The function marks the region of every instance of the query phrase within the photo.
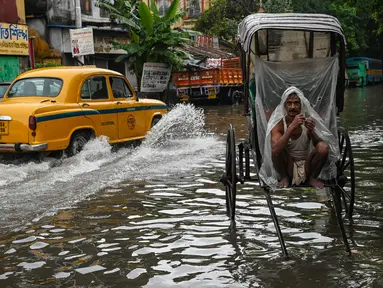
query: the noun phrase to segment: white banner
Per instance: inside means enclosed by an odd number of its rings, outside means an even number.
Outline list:
[[[170,79],[171,73],[171,69],[168,65],[163,63],[158,63],[148,62],[144,63],[143,72],[141,80],[141,92],[161,92],[165,90],[167,86]]]
[[[71,46],[72,56],[77,56],[90,55],[95,54],[94,49],[93,29],[91,28],[82,28],[80,29],[70,29],[70,36]]]

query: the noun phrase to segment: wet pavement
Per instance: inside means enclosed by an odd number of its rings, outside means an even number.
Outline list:
[[[383,85],[347,90],[345,105],[340,121],[350,131],[355,161],[357,185],[354,225],[346,227],[354,254],[347,257],[333,211],[319,202],[315,193],[312,189],[279,191],[272,195],[291,259],[287,261],[281,256],[279,244],[263,192],[254,180],[238,186],[236,223],[231,227],[225,212],[225,192],[219,181],[224,169],[225,136],[229,122],[235,125],[237,140],[247,136],[242,106],[205,106],[203,112],[187,107],[176,108],[140,147],[122,148],[115,152],[103,139],[95,140],[79,155],[59,163],[51,160],[41,164],[0,163],[0,195],[1,199],[0,224],[0,287],[279,287],[383,287],[382,208],[381,202],[383,159],[383,117],[381,117]],[[165,140],[162,136],[165,130],[170,132]],[[205,123],[206,132],[198,123]]]

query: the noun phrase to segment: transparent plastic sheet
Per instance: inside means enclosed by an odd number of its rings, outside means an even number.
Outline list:
[[[335,110],[335,99],[337,76],[339,70],[337,57],[330,57],[323,59],[305,59],[288,62],[266,62],[255,56],[255,73],[256,93],[255,106],[257,121],[258,141],[262,155],[263,162],[261,166],[260,175],[262,180],[273,189],[277,188],[278,182],[277,183],[278,175],[273,166],[271,152],[271,131],[275,126],[287,113],[284,107],[284,103],[288,95],[294,92],[300,97],[302,106],[302,114],[315,120],[316,124],[315,133],[329,145],[329,155],[328,160],[321,172],[319,178],[325,180],[336,178],[336,168],[335,163],[340,157],[337,137],[337,126]],[[296,87],[290,89],[285,93],[286,89],[293,86]]]

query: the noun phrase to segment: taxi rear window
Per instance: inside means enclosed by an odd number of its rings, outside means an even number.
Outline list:
[[[31,97],[35,96],[50,97],[55,97],[60,94],[61,89],[63,84],[63,80],[56,78],[48,78],[40,77],[38,78],[27,78],[19,80],[13,84],[7,95],[8,98],[15,97]]]

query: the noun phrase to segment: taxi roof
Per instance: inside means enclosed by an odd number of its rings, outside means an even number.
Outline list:
[[[80,76],[86,77],[95,74],[105,74],[119,76],[124,76],[120,73],[112,70],[97,68],[94,66],[60,66],[58,67],[54,67],[42,68],[30,70],[19,75],[18,79],[28,78],[33,77],[54,77],[66,79],[71,78],[82,75]]]

